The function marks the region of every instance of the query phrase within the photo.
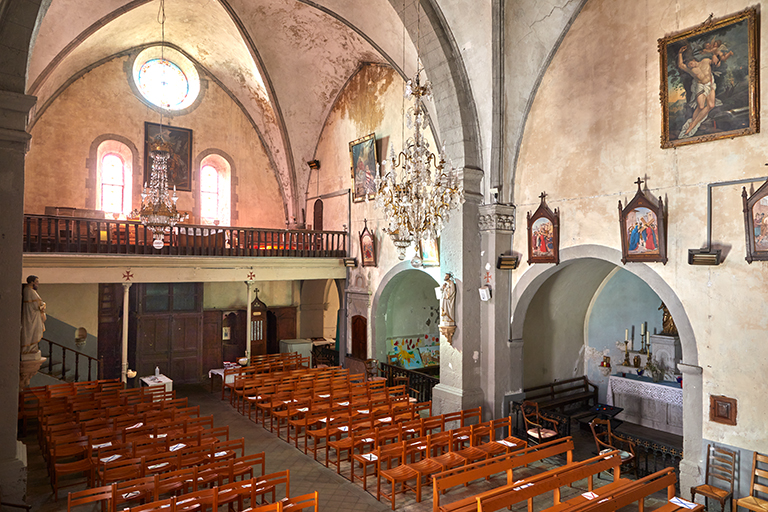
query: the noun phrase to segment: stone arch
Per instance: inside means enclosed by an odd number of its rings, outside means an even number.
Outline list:
[[[672,287],[649,265],[642,263],[634,263],[627,265],[621,264],[621,252],[613,248],[597,245],[582,245],[563,249],[560,251],[561,265],[534,265],[529,267],[520,278],[512,292],[512,312],[511,339],[520,343],[523,339],[523,325],[530,304],[537,292],[549,278],[571,265],[590,260],[600,260],[624,269],[638,277],[650,287],[667,306],[675,320],[682,348],[682,360],[680,368],[684,375],[683,399],[684,457],[680,465],[680,476],[681,488],[695,483],[703,471],[702,448],[702,422],[703,408],[702,385],[702,370],[698,365],[698,351],[694,331],[682,303]],[[499,362],[495,371],[508,371],[510,367],[521,368],[525,361]]]
[[[386,322],[385,317],[387,301],[392,290],[392,285],[397,283],[400,279],[405,279],[404,274],[411,272],[420,272],[429,276],[434,283],[434,287],[439,287],[439,268],[432,268],[428,269],[420,268],[417,269],[412,267],[409,261],[403,261],[393,266],[382,278],[372,298],[369,317],[369,330],[370,334],[368,352],[370,357],[376,358],[380,358],[380,348],[384,346],[386,335]]]

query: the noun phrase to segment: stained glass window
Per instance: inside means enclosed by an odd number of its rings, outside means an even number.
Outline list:
[[[150,59],[140,67],[138,74],[138,86],[141,93],[147,100],[158,106],[172,110],[182,108],[189,93],[189,82],[186,75],[179,66],[166,59]]]
[[[118,155],[114,153],[109,153],[103,156],[101,164],[101,210],[108,212],[119,213],[123,212],[124,180],[124,163],[122,158]]]

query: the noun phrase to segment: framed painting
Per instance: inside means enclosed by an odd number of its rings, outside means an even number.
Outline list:
[[[375,237],[371,231],[367,227],[367,219],[363,219],[365,223],[363,231],[359,233],[360,240],[362,267],[370,266],[376,266],[376,248]]]
[[[372,133],[349,143],[349,149],[351,161],[351,175],[353,183],[352,192],[353,202],[359,202],[375,197],[376,190],[374,181],[375,177],[377,160],[376,156],[375,139],[375,134]]]
[[[440,265],[439,252],[439,241],[435,239],[431,239],[429,240],[420,240],[419,245],[422,261],[422,267],[436,267]]]
[[[532,216],[530,212],[527,213],[528,241],[528,264],[537,263],[550,263],[559,264],[559,210],[555,208],[554,213],[548,206],[545,200],[546,194],[542,193],[540,197],[542,202]]]
[[[662,123],[661,148],[668,148],[755,133],[759,132],[759,94],[757,29],[758,15],[754,7],[718,20],[709,20],[696,28],[659,39],[658,48],[660,54]]]
[[[192,191],[191,161],[192,143],[192,130],[162,125],[162,135],[169,144],[171,149],[171,155],[168,161],[168,183],[170,188],[175,186],[178,191]],[[149,183],[151,170],[150,147],[153,140],[160,135],[160,124],[145,122],[144,167],[144,182]]]
[[[755,260],[762,261],[768,260],[768,180],[749,197],[746,188],[743,188],[742,196],[743,200],[743,209],[745,217],[746,251],[746,260],[750,263]]]
[[[636,183],[638,187],[636,194],[632,200],[623,209],[621,199],[618,204],[621,235],[622,253],[622,262],[661,262],[666,264],[667,260],[666,250],[667,246],[666,232],[667,220],[662,198],[660,196],[657,202],[645,195],[641,188],[643,181],[639,177]]]

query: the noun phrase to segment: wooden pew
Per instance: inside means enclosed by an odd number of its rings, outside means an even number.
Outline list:
[[[596,405],[598,400],[598,391],[597,386],[588,381],[586,376],[558,381],[548,384],[525,389],[525,399],[538,402],[540,409],[544,410],[554,408],[558,408],[562,411],[566,405],[577,403],[583,403],[587,404],[591,401],[592,405]]]
[[[533,498],[550,491],[554,491],[554,502],[559,504],[560,496],[560,488],[580,480],[587,478],[589,491],[593,491],[593,476],[603,471],[614,469],[614,483],[618,486],[631,481],[624,479],[620,479],[620,471],[621,459],[617,450],[578,462],[574,462],[492,490],[474,496],[474,504],[462,506],[451,510],[486,512],[491,512],[507,508],[524,501],[528,501],[528,511],[533,512]]]
[[[474,496],[445,506],[440,506],[440,496],[448,489],[459,486],[463,486],[472,481],[485,478],[500,473],[507,473],[507,484],[513,483],[513,469],[550,457],[566,453],[567,463],[571,464],[574,445],[572,437],[566,437],[527,448],[508,454],[462,466],[433,475],[433,512],[445,512],[455,510],[468,504],[472,510],[475,503]]]

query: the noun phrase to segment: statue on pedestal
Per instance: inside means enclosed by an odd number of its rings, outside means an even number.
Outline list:
[[[20,375],[20,388],[28,387],[31,377],[35,374],[46,359],[41,357],[41,353],[38,346],[45,330],[46,312],[46,304],[42,300],[37,292],[39,281],[38,276],[30,275],[27,279],[22,291],[21,327],[20,334],[21,352]]]
[[[456,285],[453,276],[449,273],[445,273],[444,282],[441,287],[440,310],[440,321],[439,328],[441,333],[446,337],[449,344],[452,344],[452,339],[456,329],[455,320],[455,309]]]
[[[662,327],[662,333],[660,333],[664,335],[675,336],[679,335],[677,329],[671,314],[663,301],[658,309],[663,310]]]

